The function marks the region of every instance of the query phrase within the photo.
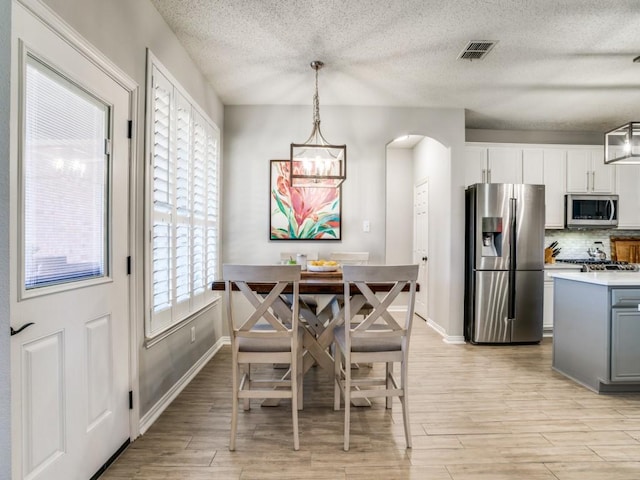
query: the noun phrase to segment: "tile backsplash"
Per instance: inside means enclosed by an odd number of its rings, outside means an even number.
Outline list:
[[[640,231],[636,230],[618,230],[604,229],[602,230],[545,230],[545,247],[554,241],[558,241],[558,247],[562,249],[557,258],[558,259],[578,259],[588,258],[587,249],[594,247],[594,242],[599,241],[603,243],[603,249],[607,255],[607,259],[611,258],[611,254],[610,237],[635,237],[640,239]]]

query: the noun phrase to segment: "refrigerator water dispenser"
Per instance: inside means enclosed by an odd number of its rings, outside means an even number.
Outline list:
[[[502,217],[482,217],[482,257],[502,257]]]

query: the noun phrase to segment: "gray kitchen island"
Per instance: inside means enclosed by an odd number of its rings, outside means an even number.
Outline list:
[[[554,280],[554,300],[553,369],[592,390],[599,393],[640,392],[640,273],[620,272],[611,273],[567,272],[554,272],[549,274]]]

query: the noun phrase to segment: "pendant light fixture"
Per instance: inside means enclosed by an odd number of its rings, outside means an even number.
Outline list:
[[[604,163],[609,164],[613,163],[620,164],[640,164],[640,122],[631,122],[605,133],[605,156]]]
[[[310,136],[305,142],[300,144],[292,143],[290,149],[290,159],[289,163],[290,183],[292,187],[325,187],[334,188],[340,186],[346,178],[346,145],[333,145],[326,141],[321,132],[320,125],[320,120],[318,86],[318,72],[325,64],[321,61],[314,61],[310,64],[315,73],[315,93],[313,99],[313,128]]]

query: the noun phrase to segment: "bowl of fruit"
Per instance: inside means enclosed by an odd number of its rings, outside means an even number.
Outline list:
[[[339,270],[339,265],[336,261],[328,260],[312,260],[307,262],[307,270],[313,272],[333,272]]]

